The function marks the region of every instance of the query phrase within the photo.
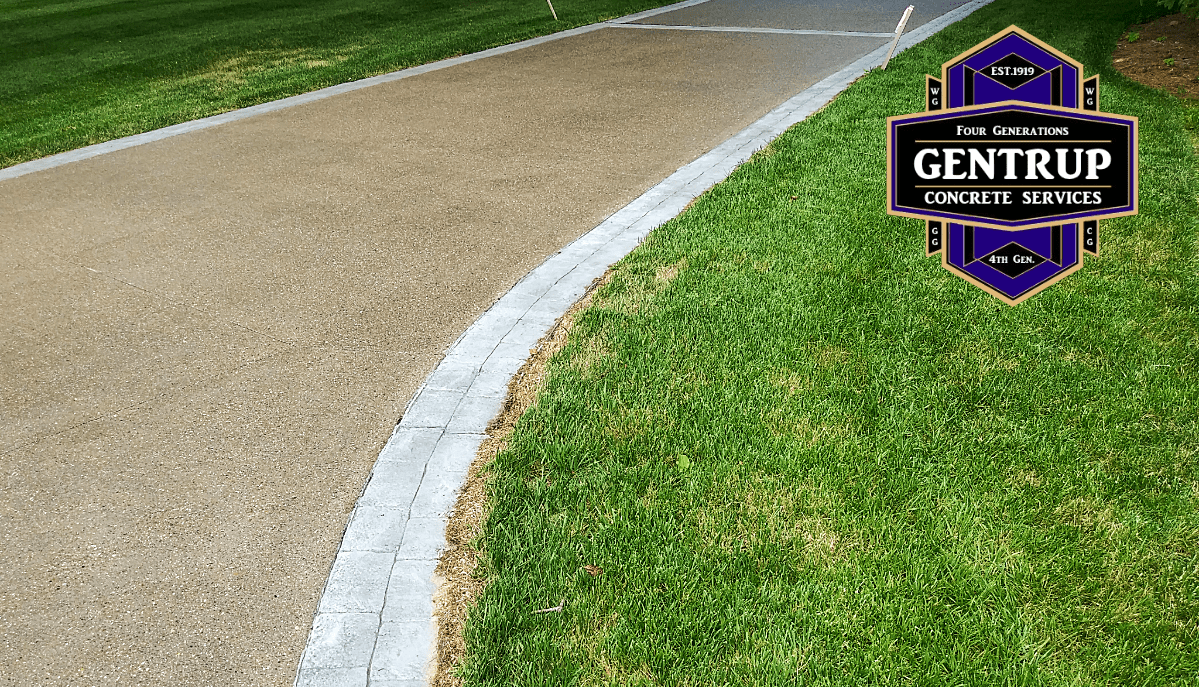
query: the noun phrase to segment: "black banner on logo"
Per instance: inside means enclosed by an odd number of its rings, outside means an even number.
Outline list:
[[[943,89],[941,81],[930,76],[926,75],[926,111],[937,111],[943,109]]]
[[[928,257],[939,252],[943,246],[943,227],[940,221],[930,220],[926,222],[927,247],[926,254]]]
[[[1130,170],[1135,168],[1132,124],[1109,116],[1073,114],[1060,110],[1039,109],[1018,103],[931,114],[894,123],[891,149],[894,177],[892,209],[898,213],[939,217],[946,220],[976,220],[979,224],[1011,228],[1096,215],[1132,214],[1136,207],[1134,177]]]
[[[1083,84],[1083,91],[1082,108],[1087,111],[1099,111],[1099,91],[1098,86],[1099,76],[1094,76],[1089,79],[1085,80]]]
[[[1097,254],[1098,250],[1098,243],[1097,220],[1088,220],[1083,223],[1083,238],[1082,242],[1084,250],[1092,254]]]

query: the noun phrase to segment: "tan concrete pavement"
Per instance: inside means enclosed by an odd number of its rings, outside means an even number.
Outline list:
[[[651,24],[705,26],[731,26],[799,30],[819,29],[825,31],[868,32],[893,32],[906,7],[912,3],[915,9],[906,26],[910,31],[964,4],[965,0],[860,0],[807,0],[800,2],[789,0],[710,0],[702,3],[660,15],[639,19],[634,23]]]
[[[378,453],[411,395],[455,337],[529,269],[653,185],[799,91],[883,42],[872,38],[652,31],[611,28],[583,34],[0,182],[0,588],[0,684],[261,685],[289,685],[348,513]]]

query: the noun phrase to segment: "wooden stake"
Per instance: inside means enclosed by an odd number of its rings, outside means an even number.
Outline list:
[[[915,7],[909,4],[902,16],[895,30],[895,36],[882,66],[882,69],[885,70],[896,48],[908,20]]]

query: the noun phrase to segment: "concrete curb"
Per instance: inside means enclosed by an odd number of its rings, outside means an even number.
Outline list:
[[[531,271],[461,335],[415,395],[380,456],[352,514],[321,599],[295,681],[296,687],[423,687],[429,683],[436,653],[437,623],[432,614],[433,572],[445,541],[445,523],[489,424],[501,409],[511,377],[527,359],[530,350],[597,277],[635,248],[652,230],[678,215],[688,204],[788,128],[813,114],[869,69],[881,65],[889,46],[884,45],[793,97],[716,148],[682,168]],[[992,1],[974,0],[913,30],[900,41],[899,50],[912,46]],[[695,4],[706,0],[691,1],[620,19],[619,23]]]

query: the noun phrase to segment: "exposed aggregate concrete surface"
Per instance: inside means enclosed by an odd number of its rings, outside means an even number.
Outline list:
[[[602,29],[0,181],[0,369],[4,380],[0,400],[0,685],[290,685],[346,520],[373,464],[409,399],[456,337],[527,271],[678,168],[881,41],[871,38]]]

